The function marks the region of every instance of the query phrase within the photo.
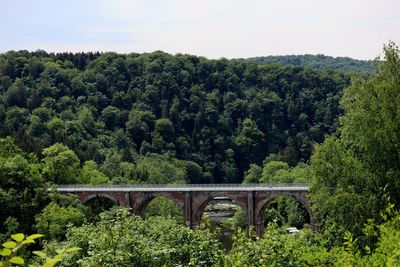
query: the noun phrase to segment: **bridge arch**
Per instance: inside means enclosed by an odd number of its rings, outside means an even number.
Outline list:
[[[143,218],[145,217],[145,211],[147,207],[151,201],[158,197],[164,197],[170,200],[177,205],[183,217],[185,217],[185,211],[184,202],[180,201],[177,197],[173,196],[170,192],[151,192],[153,193],[148,193],[144,194],[140,197],[137,197],[135,206],[134,211],[135,214],[138,215]]]
[[[223,192],[212,192],[212,193],[205,195],[207,196],[196,203],[200,203],[194,207],[193,208],[193,226],[197,226],[201,224],[202,216],[206,207],[214,198],[219,197],[225,197],[230,199],[234,201],[236,205],[240,206],[244,212],[246,219],[247,222],[248,220],[248,210],[247,203],[238,195],[234,193],[230,192],[229,193]]]
[[[103,198],[111,200],[115,205],[119,205],[120,203],[118,199],[108,194],[104,193],[98,193],[94,194],[91,194],[87,196],[82,200],[82,204],[86,204],[92,200],[100,198]]]
[[[277,198],[283,196],[291,197],[299,203],[306,211],[309,218],[310,224],[313,229],[315,229],[315,222],[313,217],[310,203],[306,196],[303,192],[279,192],[275,193],[272,193],[268,196],[258,202],[255,209],[256,229],[260,237],[263,235],[264,227],[264,214],[266,209],[271,202]]]

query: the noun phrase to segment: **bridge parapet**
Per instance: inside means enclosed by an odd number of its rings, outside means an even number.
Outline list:
[[[288,191],[308,191],[309,188],[307,184],[138,184],[108,185],[90,185],[72,184],[70,185],[57,185],[56,188],[58,192],[70,192],[93,191],[108,191],[112,192],[116,191],[131,192],[168,191],[208,191]],[[50,187],[49,190],[53,190]]]

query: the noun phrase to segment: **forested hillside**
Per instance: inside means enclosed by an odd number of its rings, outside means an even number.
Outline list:
[[[64,150],[59,146],[57,152],[42,149],[57,143],[65,144],[75,152],[81,162],[94,160],[91,166],[99,169],[114,182],[173,182],[173,180],[152,180],[146,166],[155,167],[157,162],[169,163],[180,170],[175,170],[176,181],[193,183],[222,182],[241,182],[245,171],[251,163],[260,164],[269,154],[294,166],[300,161],[309,161],[313,144],[322,142],[325,135],[335,132],[341,112],[339,102],[344,87],[349,85],[350,77],[339,73],[318,71],[300,67],[267,65],[224,59],[214,60],[188,55],[171,55],[161,52],[147,54],[85,53],[50,54],[45,52],[11,51],[0,55],[0,135],[13,137],[17,145],[28,152],[34,152],[41,159]],[[60,183],[77,182],[60,179]]]
[[[289,65],[305,67],[318,69],[323,70],[330,70],[347,73],[352,73],[371,74],[376,72],[377,68],[376,63],[371,60],[358,60],[347,57],[334,57],[322,55],[311,55],[307,54],[305,55],[298,55],[276,56],[256,57],[246,59],[252,62],[269,64],[273,63],[277,63],[283,65]]]

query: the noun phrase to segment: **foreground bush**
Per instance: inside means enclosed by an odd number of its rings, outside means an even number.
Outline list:
[[[73,227],[69,228],[66,241],[61,243],[51,243],[47,245],[45,251],[49,253],[59,248],[73,244],[83,248],[80,252],[66,260],[65,266],[179,266],[221,266],[223,257],[223,251],[220,244],[213,233],[204,229],[193,230],[178,224],[175,220],[158,217],[152,217],[146,220],[133,216],[125,209],[115,209],[101,215],[101,220],[96,224],[86,224],[80,227]]]
[[[314,233],[309,229],[304,229],[297,234],[291,235],[286,234],[274,223],[270,223],[265,230],[264,237],[259,239],[252,231],[250,236],[239,228],[234,238],[234,243],[230,251],[224,251],[216,237],[216,233],[203,226],[193,230],[181,225],[176,220],[159,217],[151,217],[145,220],[130,214],[127,209],[117,208],[111,210],[100,215],[101,219],[96,223],[88,223],[81,226],[70,226],[67,231],[66,240],[61,243],[55,240],[44,245],[44,250],[40,252],[32,252],[40,257],[28,259],[29,254],[17,254],[12,252],[13,248],[18,247],[24,243],[33,243],[33,239],[43,235],[35,235],[25,238],[29,241],[24,241],[24,234],[12,235],[13,241],[4,243],[1,252],[3,262],[1,266],[8,266],[10,260],[24,264],[24,258],[29,262],[35,261],[32,266],[38,266],[48,261],[61,266],[226,266],[230,267],[251,266],[400,266],[400,213],[394,209],[394,204],[389,204],[385,212],[381,214],[382,219],[379,224],[371,220],[363,229],[364,238],[375,238],[375,242],[370,246],[360,249],[359,243],[364,243],[361,238],[355,238],[347,231],[343,243],[335,247],[331,247],[324,234]],[[46,255],[57,255],[51,259]]]

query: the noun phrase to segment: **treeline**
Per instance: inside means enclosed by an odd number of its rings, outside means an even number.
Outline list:
[[[346,73],[358,73],[368,75],[375,73],[377,70],[377,63],[371,60],[358,60],[347,57],[336,57],[326,56],[321,54],[315,55],[311,55],[307,54],[305,55],[297,55],[277,56],[255,57],[246,59],[246,60],[257,63],[269,64],[273,64],[290,65],[311,68],[322,70],[329,70]]]
[[[11,136],[20,147],[43,158],[42,149],[57,143],[63,143],[73,150],[82,162],[93,160],[107,171],[109,178],[119,176],[120,164],[134,163],[141,157],[159,155],[173,159],[183,160],[201,168],[201,175],[187,181],[194,183],[242,182],[244,172],[251,163],[260,164],[268,155],[275,154],[291,166],[301,161],[306,162],[310,157],[314,143],[322,143],[325,135],[334,132],[338,124],[338,117],[341,113],[339,102],[343,88],[349,85],[350,79],[348,75],[287,66],[265,65],[225,59],[214,60],[188,55],[171,55],[161,52],[147,54],[85,53],[50,54],[45,52],[11,51],[0,55],[0,136]]]

